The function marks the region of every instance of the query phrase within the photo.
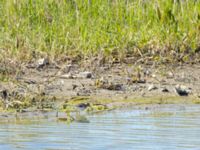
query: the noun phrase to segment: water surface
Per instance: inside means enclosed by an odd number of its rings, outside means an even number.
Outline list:
[[[196,105],[192,106],[169,106],[158,109],[142,110],[121,110],[95,115],[88,116],[90,123],[76,123],[68,124],[64,122],[59,122],[49,119],[41,119],[43,120],[32,119],[31,121],[3,123],[0,124],[0,149],[5,150],[11,150],[15,149],[24,150],[65,150],[128,150],[167,150],[171,149],[176,150],[196,150],[200,149],[200,106]]]

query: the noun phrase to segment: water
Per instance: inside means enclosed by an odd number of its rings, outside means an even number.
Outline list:
[[[171,149],[176,150],[200,150],[200,106],[196,105],[197,106],[187,106],[186,108],[182,106],[170,107],[172,106],[154,110],[135,110],[117,111],[90,116],[89,115],[90,123],[73,123],[69,125],[64,122],[57,122],[49,119],[37,120],[32,119],[32,122],[10,123],[0,123],[0,149],[5,150],[36,150],[100,150],[163,150],[167,150]]]

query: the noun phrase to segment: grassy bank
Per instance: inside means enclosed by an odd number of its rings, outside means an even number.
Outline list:
[[[135,55],[141,56],[147,53],[153,54],[163,52],[172,56],[171,52],[180,53],[193,53],[198,51],[200,42],[200,0],[112,0],[39,0],[0,0],[0,48],[6,50],[11,54],[15,54],[19,52],[23,55],[33,51],[44,51],[54,55],[58,55],[62,53],[75,54],[79,53],[84,54],[93,54],[101,52],[109,56],[113,51],[117,51],[124,55],[128,53]]]

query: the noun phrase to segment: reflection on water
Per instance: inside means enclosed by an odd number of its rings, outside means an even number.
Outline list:
[[[181,109],[178,107],[169,107],[153,110],[137,110],[117,111],[90,116],[89,115],[90,123],[73,123],[69,125],[63,122],[58,122],[50,120],[33,120],[28,123],[4,123],[0,124],[0,149],[10,150],[17,149],[32,150],[30,149],[61,150],[107,150],[128,150],[132,149],[139,150],[167,150],[171,149],[175,150],[196,149],[200,149],[200,106],[196,105],[197,106],[192,106]]]

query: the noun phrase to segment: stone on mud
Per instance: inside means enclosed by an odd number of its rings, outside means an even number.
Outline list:
[[[191,88],[189,88],[183,85],[179,85],[179,84],[175,86],[175,92],[180,96],[187,96],[192,93],[192,92]]]
[[[77,76],[77,78],[92,78],[92,76],[93,76],[91,72],[87,71],[83,72],[80,72]]]
[[[72,74],[73,73],[69,73],[61,75],[60,74],[60,78],[65,79],[73,79],[74,78]]]
[[[114,90],[119,91],[123,89],[123,85],[122,84],[118,84],[110,83],[107,87],[106,89],[110,90]]]
[[[170,79],[174,78],[174,74],[170,71],[168,72],[167,73],[167,78]]]
[[[162,87],[164,88],[161,88],[161,92],[168,93],[169,91],[166,87]]]
[[[42,68],[47,65],[49,64],[49,59],[47,58],[42,58],[38,60],[37,63],[37,68]]]
[[[152,84],[148,86],[148,91],[150,91],[158,89],[158,87],[153,84]]]
[[[90,106],[90,103],[81,103],[77,105],[76,106],[76,107],[82,110],[83,110]]]

